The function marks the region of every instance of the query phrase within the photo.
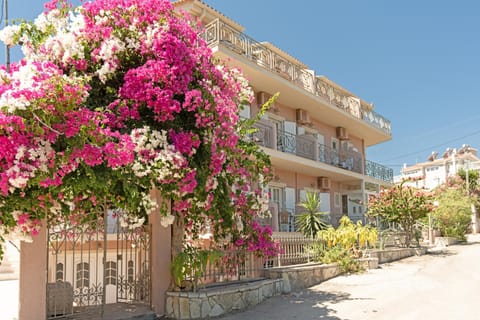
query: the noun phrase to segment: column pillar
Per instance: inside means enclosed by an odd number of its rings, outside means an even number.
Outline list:
[[[163,227],[160,222],[161,220],[161,216],[159,210],[157,210],[149,215],[149,221],[151,224],[151,267],[152,310],[159,315],[165,315],[166,292],[168,291],[171,281],[170,264],[171,266],[171,226]],[[165,200],[170,209],[170,200],[164,199],[161,198],[158,190],[153,190],[151,194],[159,205]]]
[[[47,272],[47,230],[46,221],[42,222],[43,227],[38,235],[35,236],[32,243],[21,242],[20,247],[20,264],[19,287],[19,320],[40,319],[45,319],[46,315],[46,294]]]

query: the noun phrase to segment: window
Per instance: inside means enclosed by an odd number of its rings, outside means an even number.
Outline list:
[[[340,150],[339,149],[339,140],[335,138],[331,138],[331,148],[336,151]]]
[[[335,166],[337,166],[338,165],[340,160],[339,157],[339,140],[335,138],[331,138],[331,164]]]
[[[85,287],[89,287],[89,263],[85,262],[82,262],[77,264],[76,269],[76,287],[79,288]]]
[[[127,264],[127,279],[128,283],[133,283],[134,281],[134,262],[131,260],[129,260]]]
[[[55,280],[58,281],[64,281],[64,267],[63,263],[57,263],[56,265],[56,269]]]
[[[269,195],[270,193],[270,201],[276,204],[278,208],[279,212],[283,209],[284,205],[283,198],[284,189],[280,187],[270,186],[268,188]]]
[[[342,203],[341,198],[341,194],[337,193],[334,193],[334,206],[337,207],[341,207]]]
[[[105,267],[106,284],[116,285],[117,270],[117,266],[116,262],[112,261],[107,261]]]

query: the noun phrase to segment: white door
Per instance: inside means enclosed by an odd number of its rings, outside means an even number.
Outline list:
[[[287,188],[289,187],[285,188],[285,204],[286,208],[290,213],[288,229],[288,231],[294,231],[295,229],[294,221],[295,207],[295,189],[293,188]]]
[[[328,213],[328,215],[325,215],[325,219],[326,221],[330,221],[331,205],[331,197],[330,193],[326,192],[324,193],[320,193],[320,201],[321,199],[320,207],[320,211]]]

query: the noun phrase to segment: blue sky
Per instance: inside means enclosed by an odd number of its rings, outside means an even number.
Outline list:
[[[276,0],[204,0],[210,5],[245,27],[248,35],[259,41],[269,41],[300,60],[320,74],[325,75],[367,101],[374,103],[376,111],[392,121],[393,140],[367,149],[367,159],[391,166],[397,173],[403,163],[411,164],[425,160],[432,151],[442,152],[448,147],[459,147],[465,143],[480,148],[480,12],[480,2],[473,0],[448,1],[444,0],[410,0],[396,1],[374,0],[338,0],[334,1],[312,0],[281,1]],[[9,0],[9,18],[33,18],[42,10],[43,0]],[[0,53],[0,61],[4,61],[3,49]]]

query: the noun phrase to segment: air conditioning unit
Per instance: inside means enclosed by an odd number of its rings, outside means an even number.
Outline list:
[[[317,180],[317,187],[320,189],[330,189],[331,187],[331,182],[330,178],[326,177],[318,177]]]
[[[338,127],[336,128],[337,138],[340,140],[348,140],[348,133],[346,129],[347,128],[342,127]]]
[[[309,113],[305,110],[301,109],[297,109],[296,112],[296,117],[297,123],[302,124],[309,124],[311,123]]]

